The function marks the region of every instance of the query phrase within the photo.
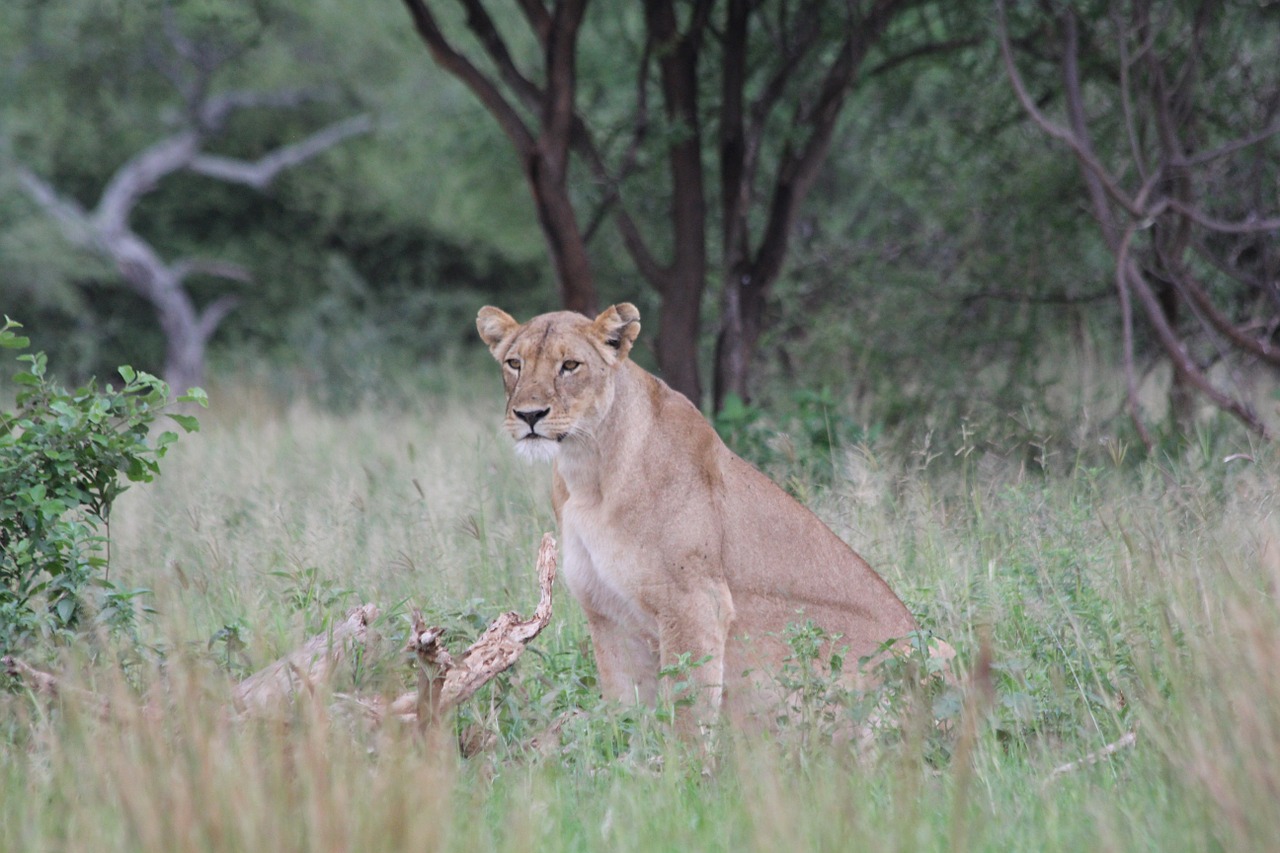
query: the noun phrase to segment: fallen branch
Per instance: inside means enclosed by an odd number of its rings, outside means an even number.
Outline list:
[[[18,679],[26,684],[35,694],[55,697],[59,694],[60,688],[59,680],[56,676],[36,669],[22,661],[11,656],[4,656],[0,661],[0,665],[5,675]]]
[[[1136,730],[1127,733],[1116,741],[1088,754],[1082,758],[1056,767],[1049,775],[1045,782],[1046,786],[1061,775],[1072,772],[1097,763],[1101,760],[1123,749],[1134,747],[1136,743]]]
[[[300,648],[240,682],[233,691],[232,701],[237,713],[260,713],[278,706],[292,697],[301,686],[313,695],[318,686],[325,684],[354,648],[365,644],[370,623],[378,617],[378,609],[373,604],[365,604],[348,612],[346,619],[331,630],[312,637]]]
[[[95,714],[104,720],[112,715],[112,706],[107,699],[90,690],[65,684],[64,680],[52,674],[35,668],[21,660],[10,656],[4,656],[0,661],[0,668],[6,676],[16,678],[36,695],[52,701],[60,699],[73,700],[82,703]]]
[[[552,613],[552,591],[557,565],[556,542],[549,532],[543,536],[537,560],[540,591],[540,599],[532,619],[522,619],[515,611],[501,614],[456,662],[439,642],[444,629],[425,626],[420,613],[415,613],[414,626],[406,650],[414,653],[419,663],[419,688],[415,695],[418,723],[422,726],[430,725],[476,693],[487,682],[513,665],[533,638],[548,624]],[[408,697],[401,696],[392,706],[401,705]]]
[[[419,665],[419,689],[407,692],[388,703],[382,697],[335,693],[331,699],[357,707],[375,726],[390,717],[425,729],[433,726],[497,675],[511,667],[550,620],[557,559],[555,539],[549,534],[544,534],[536,561],[541,597],[532,618],[524,619],[514,612],[504,613],[456,660],[441,643],[443,628],[426,626],[420,612],[416,612],[407,650],[413,653]],[[231,699],[234,716],[241,718],[269,715],[290,703],[302,689],[310,696],[321,694],[345,660],[370,640],[370,627],[379,614],[377,606],[365,604],[349,611],[344,621],[307,640],[302,646],[235,685]],[[98,713],[108,718],[112,711],[105,699],[92,691],[64,686],[57,676],[36,669],[13,657],[0,658],[1,671],[24,682],[35,693],[50,699],[71,698],[98,705]],[[159,716],[164,703],[148,702],[141,709],[144,714]],[[484,736],[475,739],[472,750],[483,748]]]

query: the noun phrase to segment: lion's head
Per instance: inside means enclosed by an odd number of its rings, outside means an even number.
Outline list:
[[[607,309],[594,320],[568,311],[543,314],[522,325],[502,310],[486,305],[477,315],[477,331],[501,366],[507,395],[505,426],[521,455],[531,460],[550,460],[556,456],[564,441],[591,434],[593,428],[613,402],[615,373],[627,357],[640,330],[639,313],[635,306],[625,302]]]

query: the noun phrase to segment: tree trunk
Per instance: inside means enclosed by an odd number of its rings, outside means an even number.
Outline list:
[[[593,276],[585,242],[564,183],[550,178],[541,157],[534,157],[527,169],[529,183],[535,201],[537,216],[552,262],[561,304],[564,309],[594,317],[598,311],[598,300]]]
[[[189,389],[203,386],[205,366],[205,342],[196,336],[180,334],[166,339],[166,352],[164,373],[163,378],[170,388],[171,393],[179,396],[185,394]]]
[[[673,282],[669,289],[662,293],[659,305],[658,332],[656,339],[656,353],[661,376],[671,387],[685,395],[696,406],[701,407],[702,392],[698,369],[698,346],[700,323],[700,305],[702,288],[689,283]]]
[[[646,4],[646,22],[651,42],[658,47],[660,81],[667,121],[681,132],[666,147],[671,186],[672,259],[661,280],[653,283],[660,294],[658,349],[659,367],[666,382],[701,407],[702,389],[698,366],[698,347],[701,299],[705,286],[707,263],[706,236],[706,206],[702,156],[702,132],[698,101],[698,60],[709,4],[695,10],[685,32],[680,30],[674,2],[667,0]]]
[[[763,325],[763,318],[766,296],[764,284],[753,281],[749,273],[733,271],[727,277],[722,289],[723,306],[720,330],[717,337],[715,356],[713,398],[715,411],[720,411],[728,395],[735,394],[746,403],[750,401],[750,385],[751,367]]]
[[[149,284],[134,280],[135,289],[144,294],[152,304],[165,339],[166,351],[162,378],[169,384],[171,392],[177,395],[184,394],[189,388],[201,386],[204,379],[206,338],[201,334],[199,318],[194,305],[177,280],[173,279]],[[169,278],[166,272],[156,274],[163,278]]]

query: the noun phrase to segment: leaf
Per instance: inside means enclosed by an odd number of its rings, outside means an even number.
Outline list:
[[[127,384],[131,384],[135,381],[137,374],[131,366],[127,365],[122,365],[118,367],[118,372]]]
[[[68,597],[64,597],[58,601],[55,606],[55,610],[59,619],[64,625],[70,623],[74,615],[76,607],[76,601]]]
[[[195,403],[204,408],[208,408],[208,401],[206,392],[202,388],[196,387],[188,389],[186,393],[177,398],[177,402],[182,403]]]
[[[199,427],[199,423],[196,417],[189,415],[183,415],[169,412],[168,416],[172,419],[188,433],[198,431]]]

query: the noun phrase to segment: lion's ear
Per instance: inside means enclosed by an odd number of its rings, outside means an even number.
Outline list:
[[[493,306],[484,306],[478,313],[476,323],[479,334],[496,358],[498,345],[519,327],[519,323],[507,313]]]
[[[593,325],[593,331],[604,345],[616,351],[618,361],[626,358],[641,329],[638,310],[632,303],[621,303],[611,306],[598,316]]]

